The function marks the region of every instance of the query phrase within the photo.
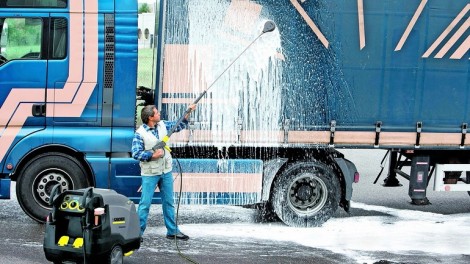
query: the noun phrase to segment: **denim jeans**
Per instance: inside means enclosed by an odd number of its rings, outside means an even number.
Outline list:
[[[154,176],[141,176],[142,180],[142,191],[138,209],[138,213],[140,220],[141,236],[142,236],[146,228],[149,211],[157,184],[159,188],[161,196],[162,202],[162,207],[164,222],[167,229],[167,235],[176,235],[179,231],[176,226],[174,205],[173,190],[173,180],[172,173],[168,172],[160,175]]]

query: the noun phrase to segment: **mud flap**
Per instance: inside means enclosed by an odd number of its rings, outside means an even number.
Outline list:
[[[357,170],[354,164],[350,161],[346,159],[342,158],[335,158],[336,163],[337,163],[341,170],[344,176],[345,187],[345,191],[344,198],[346,201],[350,201],[352,197],[353,187],[352,189],[352,184],[354,181],[354,175],[357,171]],[[346,205],[345,208],[346,210]]]
[[[0,179],[0,199],[10,199],[10,192],[11,180],[9,179]]]

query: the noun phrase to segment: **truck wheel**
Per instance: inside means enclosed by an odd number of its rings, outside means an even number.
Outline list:
[[[18,177],[16,187],[16,192],[18,201],[23,210],[29,216],[40,223],[44,223],[47,215],[51,209],[49,205],[50,195],[52,188],[57,184],[61,184],[62,191],[84,188],[89,186],[84,168],[76,158],[65,154],[54,152],[42,154],[27,162],[21,171]]]
[[[275,212],[284,223],[290,226],[299,227],[310,227],[319,226],[329,219],[337,209],[340,199],[340,185],[338,179],[332,170],[323,163],[315,162],[299,162],[293,164],[284,171],[275,181],[273,196],[273,204]]]
[[[124,256],[121,246],[117,245],[115,245],[111,251],[109,257],[108,261],[107,261],[104,263],[111,264],[122,264],[123,262],[123,254]]]

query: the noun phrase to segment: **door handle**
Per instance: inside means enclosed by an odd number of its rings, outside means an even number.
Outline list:
[[[35,117],[45,117],[46,115],[46,105],[44,104],[33,104],[32,109],[32,115]]]

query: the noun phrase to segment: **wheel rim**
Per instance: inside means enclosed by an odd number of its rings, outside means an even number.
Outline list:
[[[61,192],[64,192],[66,190],[73,189],[73,183],[70,176],[64,171],[60,169],[56,168],[49,168],[42,171],[36,175],[33,184],[32,188],[33,188],[32,192],[35,200],[38,204],[44,208],[50,208],[49,204],[50,198],[50,194],[52,189],[55,185],[60,184],[62,188]]]
[[[123,255],[121,247],[117,246],[115,247],[114,247],[110,255],[110,263],[113,264],[122,264],[123,262]]]
[[[287,200],[290,207],[294,211],[298,214],[302,214],[306,215],[314,213],[320,210],[325,204],[328,198],[328,194],[327,187],[324,181],[315,174],[313,173],[301,173],[292,181],[287,190],[288,199]]]

